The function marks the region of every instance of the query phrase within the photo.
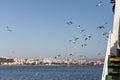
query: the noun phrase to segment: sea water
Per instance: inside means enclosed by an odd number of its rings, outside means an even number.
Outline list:
[[[0,80],[99,80],[101,79],[102,71],[103,66],[0,66]]]

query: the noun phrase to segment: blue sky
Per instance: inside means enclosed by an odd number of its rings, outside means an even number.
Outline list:
[[[98,4],[99,0],[91,0],[93,1],[87,0],[36,0],[0,0],[0,52],[0,56],[4,56],[23,57],[33,58],[46,57],[53,57],[59,54],[63,56],[67,56],[72,53],[75,58],[79,58],[80,55],[85,55],[89,58],[94,58],[99,57],[97,53],[105,53],[106,47],[107,42],[101,34],[103,32],[108,32],[113,29],[112,28],[113,20],[112,5],[109,0],[102,0],[103,2],[100,7],[95,6]],[[93,36],[91,40],[85,42],[81,36],[84,35],[85,34],[93,34]],[[108,22],[108,23],[105,28],[106,29],[96,30],[97,26],[102,25],[106,22]],[[74,44],[72,43],[68,41],[74,37],[79,37],[79,40]],[[86,31],[81,35],[80,34],[76,27],[79,26],[77,25],[81,25],[80,30],[85,29]],[[74,23],[71,25],[67,25],[66,22],[68,21],[72,21]],[[88,45],[86,47],[82,48],[80,44],[85,43]],[[11,32],[7,31],[6,26],[7,26],[12,30]]]

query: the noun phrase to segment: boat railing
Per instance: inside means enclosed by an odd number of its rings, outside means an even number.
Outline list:
[[[107,47],[105,58],[104,63],[103,69],[102,78],[101,80],[105,80],[106,76],[108,73],[108,58],[110,54],[110,50],[111,46],[110,47],[111,41],[111,32],[110,30],[109,35]]]

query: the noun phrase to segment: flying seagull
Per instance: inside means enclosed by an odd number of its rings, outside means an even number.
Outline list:
[[[85,41],[89,39],[87,36],[84,40],[85,40]]]
[[[85,34],[86,37],[84,38],[85,42],[86,40],[90,40],[91,39],[93,34],[86,36]]]
[[[107,32],[103,32],[102,34],[103,36],[107,35]]]
[[[69,54],[69,56],[72,56],[74,54]]]
[[[12,32],[12,31],[7,25],[6,27],[7,31]]]
[[[68,22],[65,23],[69,25],[73,24],[73,22],[72,21],[68,21]]]
[[[80,45],[83,47],[87,46],[87,44],[83,43],[85,44]]]
[[[80,34],[84,32],[86,30],[84,29],[83,28],[80,32]]]
[[[93,34],[89,35],[88,36],[89,40],[91,38]]]
[[[102,2],[103,1],[99,1],[97,5],[95,6],[100,7]]]
[[[108,23],[109,22],[105,22],[104,25],[107,25]]]
[[[77,28],[80,28],[80,25],[78,25]]]
[[[97,29],[99,29],[106,28],[104,26],[98,26]]]
[[[71,42],[75,43],[79,38],[77,37],[73,37],[73,39],[71,40],[68,41]]]
[[[79,38],[78,37],[74,37],[74,41],[77,41]]]
[[[99,3],[95,6],[100,7],[102,5]]]

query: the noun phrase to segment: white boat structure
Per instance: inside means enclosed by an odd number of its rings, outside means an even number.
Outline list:
[[[120,80],[120,0],[111,0],[111,2],[113,5],[114,18],[113,25],[113,31],[109,33],[109,37],[107,47],[105,59],[104,63],[102,76],[101,80]]]

